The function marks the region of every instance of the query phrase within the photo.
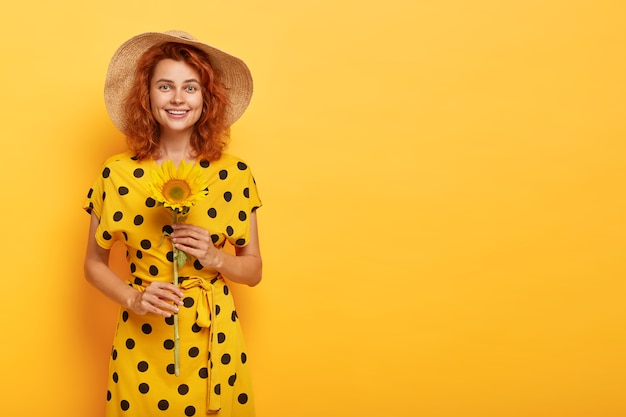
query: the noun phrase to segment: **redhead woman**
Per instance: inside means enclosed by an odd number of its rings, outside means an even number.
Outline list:
[[[113,124],[127,136],[128,152],[108,157],[88,194],[84,208],[91,215],[84,275],[97,289],[121,306],[111,355],[106,406],[106,416],[200,416],[208,414],[220,417],[254,416],[253,396],[245,346],[237,313],[229,286],[236,284],[254,286],[260,282],[262,266],[257,227],[257,210],[261,205],[255,181],[248,165],[242,160],[225,152],[230,127],[245,111],[252,95],[252,80],[247,66],[239,59],[204,43],[181,31],[144,33],[132,38],[119,47],[110,62],[105,84],[105,102]],[[125,282],[109,268],[109,254],[114,241],[125,243],[132,278]],[[224,251],[226,245],[232,245],[235,251]]]

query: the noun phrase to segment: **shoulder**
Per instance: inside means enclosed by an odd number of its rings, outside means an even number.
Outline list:
[[[113,167],[114,166],[137,165],[138,161],[130,151],[125,152],[121,153],[110,156],[104,161],[103,166]]]
[[[102,167],[102,174],[105,178],[109,175],[126,172],[131,172],[141,166],[145,164],[145,161],[138,161],[132,152],[128,151],[122,153],[116,154],[109,157],[103,162]]]
[[[221,157],[217,160],[210,163],[216,168],[225,169],[232,169],[238,171],[245,171],[249,170],[248,163],[239,157],[228,153],[223,153]]]

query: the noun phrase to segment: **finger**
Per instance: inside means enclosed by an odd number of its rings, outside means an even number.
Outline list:
[[[175,230],[172,234],[172,238],[190,237],[196,239],[205,239],[209,237],[210,233],[205,229],[201,228],[197,226],[189,225],[181,225],[181,227],[175,229]]]
[[[148,294],[143,298],[142,303],[142,307],[148,312],[168,317],[172,314],[178,312],[179,310],[177,306],[171,303],[157,297],[152,296]]]
[[[183,296],[183,292],[177,287],[170,283],[160,283],[154,282],[146,288],[145,293],[146,294],[157,299],[166,300],[181,305],[181,299]]]

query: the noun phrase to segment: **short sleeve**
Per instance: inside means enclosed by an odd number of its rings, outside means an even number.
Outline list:
[[[234,229],[234,233],[228,235],[229,242],[235,246],[242,247],[248,244],[250,236],[250,216],[254,211],[262,206],[256,182],[251,170],[246,163],[242,161],[237,161],[237,167],[238,175],[231,186],[235,191],[235,193],[239,192],[241,197],[238,204],[238,210],[232,224],[238,224]]]
[[[107,174],[109,169],[107,167],[103,166],[100,174],[91,187],[88,192],[85,200],[83,205],[83,209],[89,214],[94,213],[99,219],[101,218],[103,202],[105,197],[104,182],[105,178],[109,176]]]
[[[110,249],[114,241],[114,235],[108,228],[105,214],[105,202],[107,195],[107,188],[110,188],[110,179],[111,169],[104,163],[100,173],[89,190],[83,205],[83,209],[89,214],[93,213],[100,221],[95,237],[98,245],[106,249]]]

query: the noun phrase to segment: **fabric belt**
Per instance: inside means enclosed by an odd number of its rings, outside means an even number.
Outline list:
[[[221,278],[219,275],[209,280],[197,277],[179,277],[179,287],[184,290],[187,290],[198,286],[201,290],[201,295],[195,304],[196,306],[196,324],[201,327],[209,329],[209,352],[213,352],[213,342],[215,330],[215,322],[214,283]],[[211,366],[211,358],[207,358],[208,379],[207,384],[207,414],[217,413],[221,408],[220,395],[216,394],[213,389],[215,383],[221,381],[219,373],[219,367],[215,367]]]

